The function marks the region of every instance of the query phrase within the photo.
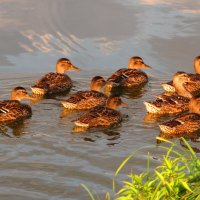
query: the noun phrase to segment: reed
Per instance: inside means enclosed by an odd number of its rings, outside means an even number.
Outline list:
[[[148,152],[147,167],[146,172],[138,174],[129,173],[128,177],[128,181],[122,181],[123,185],[116,193],[115,199],[118,200],[183,200],[200,200],[200,160],[195,153],[187,141],[183,138],[181,138],[187,148],[183,148],[175,143],[165,140],[161,138],[156,138],[158,139],[170,143],[170,147],[166,147],[162,146],[158,147],[165,150],[167,152],[163,156],[162,162],[153,170],[151,170],[150,154]],[[115,181],[118,175],[121,170],[132,157],[139,151],[144,148],[141,148],[130,155],[123,161],[116,171],[114,176],[113,183],[113,189],[115,192]],[[110,197],[107,193],[107,198],[103,199],[110,199]],[[95,200],[95,196],[92,196],[91,200]]]

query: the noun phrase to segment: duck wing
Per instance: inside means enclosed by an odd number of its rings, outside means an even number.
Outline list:
[[[126,71],[129,69],[123,68],[118,70],[107,79],[107,82],[121,83],[122,80],[127,78]]]
[[[117,123],[121,121],[121,115],[118,111],[108,108],[107,108],[103,106],[98,106],[93,109],[89,111],[75,120],[77,122],[80,124],[84,124],[90,127],[101,126],[109,126],[113,124]]]
[[[189,113],[181,115],[171,120],[159,125],[160,128],[162,132],[163,132],[171,134],[177,134],[188,133],[192,133],[200,130],[200,115],[199,115],[195,113]]]
[[[61,102],[65,108],[72,109],[72,108],[79,109],[89,109],[93,108],[98,105],[104,105],[106,101],[107,97],[106,95],[100,92],[96,91],[80,91],[72,95],[69,99],[61,101]]]
[[[32,111],[30,106],[26,104],[23,104],[16,100],[5,100],[0,102],[0,122],[4,122],[16,120],[26,118],[31,116],[32,115]]]
[[[53,73],[49,73],[47,74],[39,80],[38,80],[34,86],[31,87],[36,88],[44,89],[45,93],[51,94],[60,93],[65,91],[71,88],[72,86],[72,82],[69,76],[65,74]]]

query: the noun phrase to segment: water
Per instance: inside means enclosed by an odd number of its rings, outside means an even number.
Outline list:
[[[193,73],[193,58],[199,54],[200,28],[199,24],[200,16],[200,2],[196,0],[189,1],[165,0],[139,0],[135,1],[107,0],[96,1],[92,0],[79,1],[49,0],[38,1],[12,0],[0,0],[0,73],[0,99],[8,99],[12,88],[20,85],[25,87],[30,93],[30,87],[40,77],[47,72],[55,70],[55,61],[61,57],[67,57],[78,67],[83,69],[79,72],[69,72],[70,77],[74,80],[74,86],[66,97],[76,91],[89,88],[90,79],[95,75],[101,75],[107,78],[112,72],[127,65],[128,60],[131,56],[138,55],[142,57],[146,63],[152,66],[153,70],[146,70],[150,78],[149,83],[137,94],[124,94],[122,98],[129,106],[120,109],[123,114],[123,123],[119,126],[109,129],[91,130],[84,133],[77,133],[73,131],[73,123],[71,122],[79,113],[74,113],[67,116],[57,99],[44,99],[37,102],[29,102],[33,110],[33,116],[23,123],[1,130],[0,143],[0,195],[1,199],[29,199],[33,200],[44,199],[89,199],[87,192],[82,188],[81,184],[87,185],[89,189],[103,199],[106,192],[112,193],[112,180],[115,171],[124,158],[138,148],[156,144],[156,138],[159,134],[158,123],[146,115],[143,101],[155,99],[155,95],[163,92],[160,83],[169,80],[174,72],[181,70]],[[146,167],[147,152],[151,151],[153,166],[158,163],[162,156],[163,152],[155,148],[141,151],[132,159],[122,171],[117,182],[117,186],[121,185],[121,180],[126,179],[126,175],[131,169],[135,172],[143,172]],[[154,161],[153,156],[159,159]],[[192,145],[199,145],[193,142]]]

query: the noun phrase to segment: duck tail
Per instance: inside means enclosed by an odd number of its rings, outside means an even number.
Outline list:
[[[60,101],[64,108],[71,109],[69,110],[74,109],[76,108],[76,104],[68,102],[63,100],[64,101]]]
[[[156,107],[153,103],[147,102],[145,100],[144,104],[148,113],[151,113],[156,114],[160,112],[160,108]]]
[[[174,128],[166,125],[160,124],[159,127],[161,131],[161,132],[169,134],[171,134],[175,132]]]
[[[89,126],[89,124],[78,121],[74,121],[75,125],[79,127],[81,127],[88,128]]]
[[[175,92],[175,87],[174,86],[167,83],[163,83],[161,84],[163,88],[166,92],[176,93]]]
[[[39,95],[45,95],[46,94],[46,90],[45,89],[34,86],[32,86],[31,89],[34,94]]]

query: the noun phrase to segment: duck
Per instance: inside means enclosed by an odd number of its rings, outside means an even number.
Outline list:
[[[144,85],[148,82],[148,77],[146,73],[140,70],[140,68],[153,68],[146,64],[145,64],[142,58],[137,56],[134,56],[129,59],[128,65],[128,69],[126,68],[124,68],[120,69],[113,74],[107,79],[107,83],[105,87],[106,90],[111,90],[114,88],[118,88],[120,87],[124,89],[128,89],[139,88]]]
[[[170,82],[163,83],[161,84],[163,88],[166,92],[175,93],[176,91],[176,89],[173,83],[173,81],[168,81]],[[193,63],[194,61],[194,68],[195,72],[197,75],[197,77],[199,73],[200,75],[200,56],[196,56],[198,57],[195,57]],[[184,72],[179,72],[175,73],[173,77],[175,78],[177,76],[181,73],[186,73]],[[192,75],[191,73],[190,75]],[[194,78],[194,75],[193,76]]]
[[[31,99],[31,96],[27,93],[26,89],[20,86],[18,86],[13,89],[11,93],[11,100],[6,100],[0,101],[0,123],[3,123],[12,122],[25,119],[31,117],[32,113],[32,111],[31,107],[27,104],[21,103],[20,101],[24,99]]]
[[[200,95],[200,74],[188,74],[184,72],[179,72],[181,73],[177,73],[173,78],[173,85],[175,88],[177,94],[191,99],[191,98],[195,97],[199,97]]]
[[[118,106],[126,106],[128,105],[124,103],[119,96],[114,95],[110,95],[107,100],[106,104],[103,106],[97,106],[94,108],[86,112],[86,113],[74,120],[75,126],[80,127],[82,127],[86,129],[93,127],[110,127],[114,125],[118,124],[122,121],[122,117],[121,113],[117,109]]]
[[[178,135],[186,133],[185,134],[199,133],[200,131],[200,97],[198,98],[192,98],[189,103],[189,113],[185,113],[177,116],[173,119],[168,121],[158,125],[162,133],[169,134],[176,134]]]
[[[99,76],[96,76],[92,78],[90,86],[90,90],[80,91],[77,92],[73,94],[68,99],[64,100],[61,101],[61,103],[64,107],[64,108],[72,110],[85,110],[93,108],[96,106],[105,104],[108,97],[107,96],[107,95],[101,92],[100,91],[101,88],[104,87],[105,83],[106,83],[103,77]]]
[[[163,95],[158,95],[156,100],[151,102],[145,101],[144,104],[148,113],[156,114],[158,115],[173,114],[180,113],[188,110],[189,108],[189,103],[190,99],[189,98],[178,95],[173,94],[175,95],[161,94]]]
[[[61,58],[57,60],[56,67],[56,73],[52,72],[49,73],[45,75],[39,80],[37,81],[35,85],[31,86],[31,91],[32,89],[33,94],[44,96],[45,95],[52,95],[62,93],[68,91],[72,86],[72,81],[70,77],[67,75],[63,73],[68,70],[72,70],[79,71],[80,69],[74,66],[68,58]]]

